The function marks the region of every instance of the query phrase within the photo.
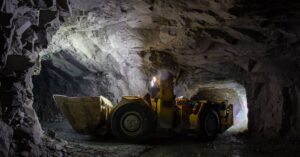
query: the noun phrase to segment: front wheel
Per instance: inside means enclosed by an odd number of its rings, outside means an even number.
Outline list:
[[[155,115],[151,109],[148,106],[140,104],[134,103],[130,103],[132,104],[125,104],[116,110],[111,120],[111,130],[113,135],[117,138],[123,141],[130,142],[142,142],[148,139],[153,132],[155,131],[156,125]]]
[[[199,137],[203,140],[212,140],[216,138],[218,133],[220,129],[220,121],[219,116],[215,110],[213,109],[206,109],[208,110],[204,110],[204,112],[199,116],[198,125],[198,131]]]

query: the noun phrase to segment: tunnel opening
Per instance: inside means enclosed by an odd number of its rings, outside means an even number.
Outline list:
[[[234,124],[223,134],[228,135],[237,134],[242,133],[248,130],[248,109],[246,91],[244,87],[240,84],[235,82],[228,82],[226,83],[217,83],[213,85],[208,84],[201,87],[197,90],[196,94],[193,95],[191,99],[197,100],[201,100],[218,101],[227,100],[229,104],[233,104],[233,116]]]
[[[58,94],[70,96],[104,96],[110,100],[115,104],[119,101],[123,95],[138,95],[143,96],[147,93],[149,80],[151,76],[161,69],[167,69],[175,74],[179,71],[194,71],[191,69],[184,69],[186,66],[197,67],[208,62],[217,63],[216,59],[223,56],[212,57],[212,62],[206,57],[201,59],[200,54],[198,65],[183,63],[189,59],[194,59],[193,57],[189,58],[183,53],[179,55],[175,54],[176,48],[172,51],[165,47],[168,45],[175,47],[178,45],[189,47],[190,42],[183,42],[189,35],[184,36],[178,39],[176,32],[180,33],[182,30],[173,28],[178,24],[161,17],[153,16],[151,11],[137,9],[134,13],[125,14],[119,11],[119,10],[110,14],[99,15],[99,10],[95,10],[88,8],[86,12],[77,12],[60,27],[53,37],[47,48],[40,52],[40,59],[39,63],[36,67],[37,76],[33,77],[35,101],[33,105],[43,126],[48,126],[48,122],[61,122],[66,123],[66,120],[52,98],[53,94]],[[183,94],[193,99],[197,98],[210,100],[221,99],[230,99],[234,106],[235,125],[231,128],[229,132],[241,132],[247,129],[247,103],[245,90],[240,84],[229,82],[230,83],[210,84],[217,75],[226,75],[221,72],[214,74],[208,74],[201,72],[196,75],[196,81],[204,77],[207,85],[199,87],[198,91],[191,96],[191,91],[195,91],[194,88],[188,89]],[[207,65],[207,67],[218,71],[219,67],[213,67],[216,65]],[[71,126],[63,124],[57,127],[68,126],[69,128],[60,128],[67,131]],[[113,9],[121,4],[112,4],[109,9]],[[144,16],[139,16],[139,12],[146,13]],[[179,80],[179,84],[187,84]],[[196,50],[181,50],[190,52]],[[194,84],[198,83],[193,81],[188,83]],[[185,79],[190,79],[188,74]],[[180,36],[184,34],[177,34]]]
[[[75,96],[88,95],[104,95],[115,102],[123,94],[142,95],[146,92],[146,86],[151,69],[139,69],[155,64],[156,68],[167,68],[174,72],[182,71],[178,75],[187,80],[178,83],[186,87],[185,95],[200,97],[204,93],[221,91],[230,93],[232,87],[197,87],[196,93],[191,87],[204,80],[209,83],[215,80],[223,80],[233,79],[246,85],[249,108],[249,131],[255,135],[264,138],[291,137],[296,144],[296,149],[279,151],[273,147],[265,152],[273,152],[279,156],[284,156],[288,152],[294,155],[298,149],[300,124],[299,117],[299,53],[298,28],[299,23],[298,2],[294,1],[287,3],[281,0],[277,0],[273,5],[263,2],[245,0],[237,1],[178,1],[166,0],[162,1],[144,0],[113,1],[91,0],[63,0],[59,1],[35,0],[27,1],[6,0],[0,1],[1,7],[1,15],[0,38],[1,42],[0,77],[1,102],[0,106],[0,142],[5,146],[0,148],[0,156],[40,156],[39,151],[47,152],[41,149],[42,133],[39,122],[32,107],[33,99],[35,99],[34,106],[39,116],[41,121],[60,121],[64,119],[54,104],[52,97],[53,93],[63,94]],[[43,68],[40,75],[34,78],[34,92],[31,78],[34,72],[33,68],[36,63],[35,73],[39,73],[42,64]],[[50,42],[52,36],[60,26],[61,22],[65,22],[57,33],[48,49],[44,50]],[[259,145],[258,153],[251,151],[251,156],[266,155],[260,151],[263,146]],[[62,153],[61,148],[54,146],[53,150]],[[228,157],[240,154],[230,151]]]

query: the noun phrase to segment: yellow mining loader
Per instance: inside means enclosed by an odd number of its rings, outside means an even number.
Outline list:
[[[205,140],[213,140],[218,134],[223,132],[233,125],[233,106],[226,101],[213,102],[206,100],[191,100],[184,98],[176,98],[173,92],[173,86],[174,82],[173,77],[162,79],[154,77],[151,82],[151,86],[149,92],[146,96],[123,96],[121,101],[114,106],[112,104],[109,100],[101,96],[99,97],[68,97],[60,95],[53,95],[54,99],[57,105],[61,110],[72,126],[78,133],[93,134],[99,134],[103,135],[110,133],[118,139],[130,142],[141,142],[156,135],[160,135],[160,132],[171,132],[189,134],[194,134],[199,136]]]

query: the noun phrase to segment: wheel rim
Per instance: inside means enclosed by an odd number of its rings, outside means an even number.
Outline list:
[[[207,114],[207,116],[205,118],[205,126],[204,124],[205,130],[208,136],[213,136],[217,131],[218,124],[217,123],[216,117],[212,114],[210,113],[211,114]]]
[[[135,135],[139,134],[139,133],[142,129],[142,118],[140,114],[140,113],[132,111],[133,112],[128,112],[124,114],[121,118],[120,125],[123,132],[128,135]]]

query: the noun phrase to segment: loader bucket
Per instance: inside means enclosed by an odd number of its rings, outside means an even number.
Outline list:
[[[106,127],[108,117],[113,107],[112,103],[109,100],[102,96],[94,97],[69,97],[61,95],[53,95],[53,97],[55,101],[58,108],[60,108],[60,109],[71,125],[73,129],[79,133],[84,134],[91,134],[95,133],[96,130],[102,127]]]

